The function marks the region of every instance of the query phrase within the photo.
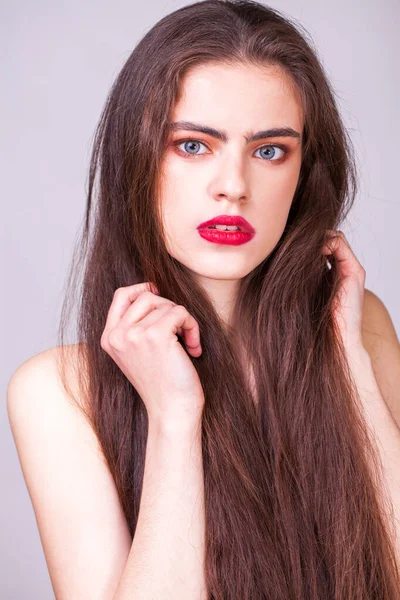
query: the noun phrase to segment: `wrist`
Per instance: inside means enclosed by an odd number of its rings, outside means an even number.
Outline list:
[[[201,437],[201,426],[202,422],[201,417],[194,419],[189,419],[169,417],[167,418],[149,418],[148,434],[160,440],[165,440],[169,441],[173,440],[188,439],[192,440],[197,437]]]

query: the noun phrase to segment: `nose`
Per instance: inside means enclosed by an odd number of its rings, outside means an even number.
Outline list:
[[[226,199],[232,202],[242,201],[243,202],[250,200],[250,185],[248,176],[246,174],[246,168],[243,160],[238,157],[233,158],[230,154],[224,161],[220,161],[217,167],[217,172],[211,183],[211,194],[213,198],[217,200]]]

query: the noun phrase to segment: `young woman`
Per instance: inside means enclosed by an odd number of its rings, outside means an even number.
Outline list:
[[[64,332],[76,280],[71,279],[60,325],[60,345],[31,359],[9,385],[9,414],[57,599],[142,599],[289,600],[398,599],[399,585],[393,540],[384,507],[377,452],[369,432],[367,415],[352,376],[366,365],[361,333],[365,273],[338,228],[350,210],[358,185],[351,144],[341,120],[333,92],[316,54],[298,27],[277,11],[256,2],[208,0],[183,7],[159,21],[136,46],[113,85],[98,127],[91,164],[85,228],[70,274],[77,277],[83,264],[83,288],[79,291],[78,344],[66,344]],[[40,393],[31,409],[22,399],[35,384]],[[398,443],[392,421],[386,432]]]

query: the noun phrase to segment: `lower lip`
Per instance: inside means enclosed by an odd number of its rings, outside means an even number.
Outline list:
[[[248,242],[254,237],[254,233],[250,233],[242,231],[224,231],[213,229],[200,229],[198,231],[201,237],[206,240],[215,243],[219,244],[234,245],[240,245]]]

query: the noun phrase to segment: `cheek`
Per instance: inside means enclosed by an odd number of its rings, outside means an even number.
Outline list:
[[[191,228],[193,231],[193,219],[196,218],[191,209],[190,195],[183,192],[181,184],[177,185],[176,181],[171,179],[163,186],[161,201],[161,212],[167,247],[168,251],[178,259],[180,253],[179,248],[186,248],[187,244],[187,240]]]
[[[286,174],[281,171],[278,176],[270,179],[262,191],[260,189],[259,198],[265,198],[261,201],[260,216],[264,223],[269,223],[277,228],[287,218],[293,199],[294,193],[296,189],[298,179],[298,175],[292,172]]]
[[[286,215],[289,212],[297,186],[300,170],[300,160],[292,163],[286,168],[281,168],[270,182],[270,190],[274,192],[270,194],[271,206],[274,213]]]
[[[289,159],[278,169],[271,174],[271,184],[273,184],[274,189],[284,198],[292,199],[296,188],[300,172],[301,164],[301,155],[297,155]]]
[[[176,153],[173,148],[169,148],[166,153],[164,159],[163,170],[167,179],[172,182],[176,180],[182,180],[184,181],[188,179],[188,174],[192,161],[192,160],[183,158]]]
[[[255,210],[258,226],[257,231],[260,235],[257,241],[262,247],[262,253],[266,248],[269,253],[281,237],[287,222],[288,217],[297,183],[296,176],[290,177],[287,174],[286,177],[280,177],[279,181],[270,182],[267,188],[269,191],[267,195],[264,193],[264,198]],[[263,195],[260,191],[260,199]]]
[[[188,175],[188,168],[183,164],[184,160],[174,160],[174,157],[168,156],[164,163],[162,172],[163,174],[161,188],[162,201],[166,212],[171,213],[182,210],[186,207],[190,206],[190,191],[193,196],[193,177]]]
[[[173,188],[181,195],[187,197],[188,194],[193,195],[194,190],[199,186],[203,188],[213,175],[213,168],[212,161],[203,161],[199,158],[183,158],[170,149],[166,154],[165,165],[164,169],[166,182],[169,189]]]
[[[189,227],[193,227],[193,219],[197,219],[201,213],[201,203],[202,195],[200,191],[201,177],[196,182],[195,173],[188,173],[188,166],[185,166],[184,160],[174,160],[173,157],[167,160],[163,168],[163,175],[161,189],[161,201],[162,213],[165,224],[169,231],[173,231],[180,237],[184,236],[188,231]]]

